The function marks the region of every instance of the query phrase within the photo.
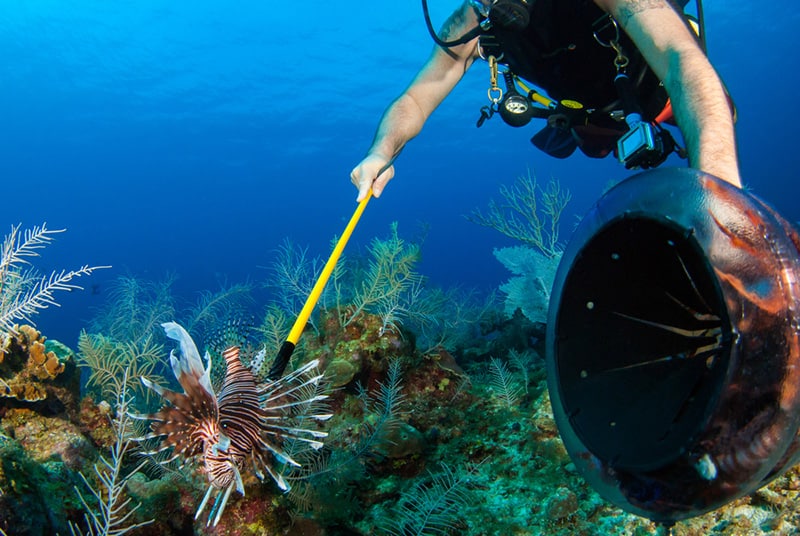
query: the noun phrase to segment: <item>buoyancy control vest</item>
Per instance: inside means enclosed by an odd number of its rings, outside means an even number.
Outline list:
[[[549,154],[561,158],[569,156],[577,146],[590,157],[603,157],[616,150],[617,142],[629,129],[624,119],[632,103],[643,121],[650,123],[665,110],[669,100],[666,90],[631,40],[612,18],[591,0],[518,0],[528,10],[524,27],[496,24],[484,26],[479,38],[480,53],[485,59],[492,55],[513,74],[543,90],[556,102],[579,103],[581,114],[569,113],[567,124],[562,123],[562,113],[549,116],[548,126],[531,139],[535,145]],[[623,51],[627,64],[623,70],[630,82],[631,93],[624,104],[615,81],[619,72],[617,64],[618,51]],[[663,149],[658,149],[655,160],[645,167],[657,166],[672,149],[681,151],[667,131],[660,129],[657,135],[663,139]],[[676,9],[682,10],[689,0],[677,0]],[[484,15],[476,9],[479,19]],[[616,49],[609,46],[615,40]]]
[[[557,101],[566,99],[579,102],[586,108],[604,114],[621,107],[618,92],[614,85],[616,51],[600,43],[610,38],[603,32],[613,32],[613,27],[608,24],[609,16],[591,0],[534,0],[530,5],[530,21],[526,28],[517,31],[496,25],[480,36],[480,45],[484,54],[492,54],[516,75],[543,89],[549,96]],[[651,120],[663,109],[667,96],[659,81],[627,35],[620,30],[619,43],[629,60],[627,71],[634,85],[637,100],[646,120]]]

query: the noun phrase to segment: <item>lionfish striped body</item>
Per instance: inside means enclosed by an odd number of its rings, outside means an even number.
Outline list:
[[[210,379],[210,358],[206,352],[207,367],[203,367],[197,347],[187,332],[178,324],[171,322],[162,324],[168,337],[180,344],[179,355],[172,351],[169,355],[173,373],[183,389],[183,394],[164,389],[142,377],[143,383],[163,397],[167,403],[158,413],[150,415],[152,433],[145,438],[162,438],[161,450],[173,447],[173,459],[179,456],[189,459],[200,457],[210,485],[195,517],[199,518],[210,498],[215,497],[207,523],[216,525],[234,488],[244,496],[241,473],[249,459],[256,475],[262,480],[267,472],[282,490],[289,490],[285,480],[274,468],[279,464],[299,465],[281,450],[283,442],[288,439],[304,441],[316,449],[323,445],[317,440],[328,435],[323,432],[288,426],[287,412],[299,406],[309,406],[327,395],[308,396],[309,388],[318,384],[322,374],[302,380],[318,363],[313,361],[281,379],[259,383],[252,372],[241,363],[238,347],[229,348],[223,354],[226,364],[226,374],[219,395],[215,394]],[[306,416],[318,420],[326,420],[331,414]]]

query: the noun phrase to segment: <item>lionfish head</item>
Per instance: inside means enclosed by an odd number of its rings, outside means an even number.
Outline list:
[[[231,441],[229,437],[220,433],[218,436],[205,443],[203,451],[203,462],[204,470],[207,475],[210,485],[220,490],[229,487],[232,483],[236,484],[237,490],[244,496],[243,486],[240,485],[240,471],[244,465],[245,457],[230,451]]]
[[[199,519],[210,499],[215,497],[209,514],[207,525],[216,526],[220,519],[230,496],[234,489],[244,496],[244,487],[240,471],[244,465],[245,457],[231,451],[231,438],[221,433],[214,441],[207,442],[204,448],[203,462],[205,471],[208,477],[210,485],[195,515],[195,520]]]

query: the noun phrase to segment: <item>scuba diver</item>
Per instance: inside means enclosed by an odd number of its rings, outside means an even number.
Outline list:
[[[685,152],[691,168],[658,169],[637,174],[610,188],[580,221],[563,251],[549,298],[545,360],[554,419],[577,472],[608,502],[669,527],[675,522],[713,510],[772,481],[800,460],[800,232],[769,206],[741,188],[734,130],[735,110],[722,83],[704,53],[701,3],[697,0],[699,33],[682,12],[687,0],[467,0],[449,18],[437,36],[432,29],[424,0],[425,19],[438,46],[408,87],[385,111],[368,153],[350,174],[362,203],[381,194],[394,173],[394,159],[479,57],[489,63],[489,105],[483,108],[478,126],[497,115],[512,126],[523,126],[533,117],[547,119],[547,126],[532,138],[533,144],[554,157],[565,158],[578,149],[591,158],[614,153],[626,168],[654,168],[673,151]],[[681,150],[661,123],[675,120],[686,147]]]
[[[689,165],[741,187],[735,144],[733,109],[722,82],[704,53],[700,40],[684,16],[667,0],[466,0],[448,19],[437,37],[432,30],[424,1],[426,20],[437,45],[409,86],[384,112],[373,141],[364,159],[351,171],[351,182],[359,189],[358,200],[364,199],[370,190],[378,198],[395,173],[394,160],[406,143],[419,133],[427,119],[479,57],[487,60],[491,71],[490,106],[484,107],[478,126],[497,112],[512,126],[521,126],[534,117],[547,118],[547,126],[531,140],[536,146],[555,157],[565,158],[578,148],[591,157],[603,157],[613,151],[627,168],[655,168],[673,149],[688,156]],[[660,121],[674,119],[684,138],[685,150],[679,148]],[[546,91],[549,98],[526,87],[522,79]],[[497,83],[498,73],[505,79],[505,92]],[[499,73],[498,64],[507,66],[507,72]],[[517,83],[527,94],[519,94]]]

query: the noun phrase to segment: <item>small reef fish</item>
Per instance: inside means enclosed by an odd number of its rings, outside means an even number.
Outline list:
[[[172,392],[142,377],[143,383],[162,397],[167,403],[156,413],[142,417],[151,420],[151,433],[141,439],[163,438],[159,451],[173,448],[172,460],[179,457],[201,461],[210,484],[194,518],[199,518],[210,499],[214,497],[207,524],[217,525],[233,490],[245,495],[241,473],[248,459],[255,474],[262,480],[267,472],[281,490],[287,491],[289,487],[276,465],[300,465],[281,449],[285,441],[290,439],[307,442],[313,449],[319,449],[323,444],[318,440],[327,436],[326,432],[294,427],[287,414],[298,408],[309,408],[314,403],[328,397],[313,390],[323,376],[310,374],[319,364],[315,359],[284,377],[274,381],[258,382],[253,372],[241,363],[238,346],[225,349],[226,373],[219,394],[215,393],[211,383],[211,362],[208,352],[204,355],[208,366],[204,367],[194,341],[185,329],[175,322],[162,324],[168,337],[178,342],[181,351],[169,353],[172,371],[185,393]],[[330,414],[304,415],[321,422],[330,418]]]

